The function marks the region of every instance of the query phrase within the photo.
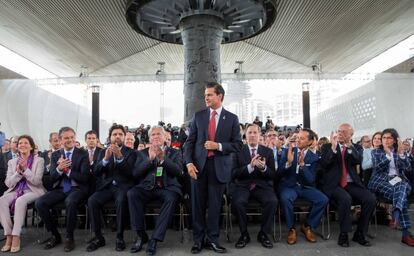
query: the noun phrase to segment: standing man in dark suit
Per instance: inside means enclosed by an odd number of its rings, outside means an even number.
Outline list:
[[[61,148],[61,143],[59,138],[59,134],[56,132],[51,132],[49,135],[49,150],[46,150],[41,153],[41,155],[44,159],[45,160],[44,169],[44,174],[42,178],[43,186],[49,191],[53,189],[53,183],[51,178],[50,171],[51,157],[53,153]]]
[[[283,152],[282,158],[278,174],[281,178],[278,188],[281,202],[285,216],[287,225],[289,230],[287,239],[287,243],[291,245],[296,243],[297,239],[297,233],[295,228],[294,203],[297,198],[302,198],[308,201],[312,204],[306,223],[302,225],[301,230],[309,242],[317,242],[314,231],[319,224],[325,209],[329,201],[325,194],[315,188],[316,175],[319,158],[317,154],[312,151],[311,146],[316,139],[316,135],[312,130],[304,128],[297,134],[293,135],[290,140],[288,149]]]
[[[94,171],[96,164],[97,166],[97,160],[99,156],[102,149],[98,147],[97,146],[98,139],[96,131],[92,130],[89,131],[85,133],[86,150],[88,153],[88,157],[91,168],[90,169],[90,186],[89,193],[90,195],[94,193],[96,189],[96,178],[93,174],[93,169]]]
[[[182,195],[181,186],[177,178],[182,175],[182,161],[180,151],[174,149],[164,145],[166,132],[162,126],[153,126],[149,131],[149,138],[151,146],[138,153],[137,160],[133,172],[134,177],[139,180],[139,184],[135,186],[128,191],[128,199],[132,229],[137,232],[138,236],[131,250],[132,253],[141,251],[144,244],[149,240],[145,230],[144,222],[145,218],[145,208],[146,204],[154,200],[158,200],[162,202],[161,209],[153,233],[146,249],[147,255],[155,255],[157,242],[164,240],[165,234],[168,226],[173,216],[178,197]]]
[[[219,84],[214,82],[206,84],[205,95],[205,101],[207,108],[196,113],[193,118],[190,125],[190,132],[184,147],[184,154],[188,172],[192,179],[192,204],[193,236],[194,244],[191,250],[192,253],[200,253],[204,245],[204,240],[207,230],[207,235],[205,247],[220,253],[226,252],[225,248],[219,245],[218,241],[219,235],[219,222],[222,199],[226,184],[231,180],[232,159],[230,154],[239,152],[242,146],[238,117],[232,113],[225,110],[222,106],[225,93],[223,87]],[[208,204],[208,213],[207,226],[205,220],[205,215]]]
[[[120,252],[126,248],[123,236],[125,224],[127,220],[128,205],[127,198],[127,192],[134,184],[134,179],[132,172],[136,159],[136,152],[123,144],[126,132],[123,125],[115,124],[110,127],[109,132],[110,144],[105,150],[101,152],[94,170],[94,174],[97,178],[96,187],[96,192],[88,199],[88,209],[92,228],[96,237],[92,239],[86,249],[89,253],[105,245],[105,240],[102,234],[101,227],[101,217],[102,207],[109,201],[114,200],[116,209],[117,231],[115,249]]]
[[[7,187],[4,182],[5,182],[5,180],[7,172],[7,168],[5,166],[4,159],[1,155],[0,158],[0,190],[0,194],[3,195],[3,194],[7,189]]]
[[[246,131],[246,136],[247,144],[243,145],[241,152],[236,154],[232,173],[232,177],[233,183],[231,187],[231,193],[232,197],[231,202],[233,212],[237,215],[239,222],[239,226],[241,235],[234,247],[239,248],[244,248],[250,241],[250,237],[247,228],[247,221],[246,208],[250,197],[254,198],[261,203],[263,210],[263,221],[257,239],[265,248],[272,248],[273,244],[268,237],[267,234],[271,233],[271,229],[278,202],[274,192],[273,183],[276,174],[275,167],[275,163],[272,150],[258,144],[261,131],[258,125],[254,124],[248,124]]]
[[[51,132],[49,135],[49,150],[46,150],[41,153],[41,155],[44,159],[45,161],[45,172],[49,172],[50,166],[51,154],[61,148],[61,143],[59,139],[59,134],[56,132]]]
[[[10,160],[18,157],[18,150],[17,146],[18,136],[14,136],[10,138],[10,149],[9,151],[4,153],[3,155],[5,163],[5,167],[7,168],[8,161]]]
[[[370,242],[364,238],[368,230],[369,221],[375,208],[376,202],[375,196],[368,190],[364,187],[356,170],[356,166],[361,164],[361,157],[359,153],[352,143],[353,129],[351,125],[346,123],[339,126],[336,134],[332,134],[330,139],[331,143],[323,145],[321,149],[321,156],[320,163],[324,169],[322,190],[338,208],[340,227],[340,234],[338,240],[338,244],[343,247],[349,247],[349,243],[348,234],[351,230],[352,225],[351,214],[351,205],[353,201],[362,205],[361,213],[357,228],[355,232],[352,240],[364,246],[371,246]]]
[[[66,239],[64,245],[64,249],[67,253],[75,248],[74,237],[74,230],[76,226],[77,210],[80,204],[86,201],[88,194],[89,163],[87,153],[83,150],[79,149],[75,147],[76,135],[74,130],[69,127],[62,127],[59,132],[59,136],[62,142],[63,149],[56,151],[52,154],[50,171],[53,184],[53,189],[38,199],[35,204],[39,214],[45,224],[47,230],[51,232],[52,236],[45,245],[44,249],[51,249],[61,242],[61,237],[53,221],[50,210],[57,204],[63,201],[65,202],[66,220]]]

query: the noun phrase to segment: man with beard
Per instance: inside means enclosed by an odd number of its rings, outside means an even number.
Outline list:
[[[102,234],[101,227],[101,213],[103,205],[111,200],[115,200],[117,227],[116,243],[115,247],[116,251],[121,251],[125,249],[125,243],[123,238],[124,228],[127,218],[127,192],[134,184],[134,179],[132,174],[132,170],[136,160],[136,154],[134,150],[123,145],[126,133],[123,126],[115,123],[109,130],[110,145],[100,154],[97,165],[94,170],[94,174],[97,178],[96,192],[88,199],[88,209],[91,220],[91,226],[96,236],[90,242],[86,249],[89,253],[105,245],[105,240]]]

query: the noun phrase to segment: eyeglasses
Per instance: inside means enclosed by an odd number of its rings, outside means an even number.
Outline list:
[[[276,137],[278,135],[274,134],[268,134],[267,137]]]

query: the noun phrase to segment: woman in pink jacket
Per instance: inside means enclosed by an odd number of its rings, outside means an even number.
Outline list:
[[[44,167],[44,159],[34,155],[35,144],[32,138],[27,135],[23,135],[18,138],[18,145],[19,157],[11,160],[8,163],[8,168],[5,183],[8,189],[0,199],[0,221],[4,229],[4,233],[7,238],[5,245],[1,249],[2,253],[7,251],[16,252],[20,251],[20,234],[24,221],[28,204],[29,204],[45,193],[42,183],[42,179]],[[13,223],[10,216],[14,216],[14,223]]]

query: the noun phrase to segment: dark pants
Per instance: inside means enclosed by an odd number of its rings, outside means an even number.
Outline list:
[[[88,203],[88,207],[89,215],[91,219],[91,225],[92,229],[98,237],[102,236],[101,228],[102,224],[101,222],[102,216],[102,209],[105,203],[109,201],[114,200],[116,209],[117,233],[117,239],[123,239],[123,234],[126,223],[128,217],[127,188],[124,189],[117,186],[111,185],[103,190],[97,191],[89,198]]]
[[[134,231],[140,232],[145,231],[144,220],[145,222],[145,208],[147,203],[154,200],[158,200],[162,202],[162,204],[158,218],[152,235],[152,239],[159,241],[163,241],[165,236],[166,231],[170,222],[171,222],[174,212],[177,199],[179,195],[176,192],[158,188],[151,190],[147,190],[137,187],[133,187],[135,188],[130,189],[127,194],[130,213],[131,226]]]
[[[272,188],[268,189],[264,189],[260,187],[257,187],[251,191],[246,187],[236,186],[232,193],[232,211],[236,213],[239,222],[239,226],[241,234],[247,234],[247,217],[246,210],[248,203],[250,197],[254,198],[262,205],[263,211],[263,219],[261,227],[261,231],[262,231],[268,234],[271,233],[275,213],[277,208],[278,202],[277,198]]]
[[[357,231],[359,231],[365,234],[368,232],[368,228],[370,219],[372,215],[376,205],[376,199],[374,195],[368,190],[352,183],[348,183],[348,185],[344,188],[338,186],[333,192],[331,196],[331,199],[338,208],[338,212],[340,225],[340,232],[350,232],[352,227],[351,212],[351,208],[352,202],[354,202],[361,205],[361,212],[357,227]]]
[[[55,235],[59,234],[56,226],[53,221],[51,213],[51,209],[57,204],[64,201],[65,205],[66,217],[66,238],[73,239],[74,234],[74,230],[76,226],[77,214],[77,210],[81,203],[86,201],[87,193],[83,191],[78,188],[72,188],[68,193],[64,193],[62,189],[58,189],[50,191],[41,197],[36,201],[35,205],[41,218],[45,224],[46,229],[50,232]]]
[[[193,241],[196,243],[203,243],[207,228],[207,239],[212,242],[217,243],[219,238],[219,224],[222,201],[223,194],[225,190],[225,183],[220,183],[217,179],[215,171],[214,160],[209,158],[206,162],[202,175],[199,175],[197,180],[192,179],[191,183],[192,197],[192,210],[193,232]],[[206,226],[205,217],[207,206],[208,204],[208,213],[207,224]]]

